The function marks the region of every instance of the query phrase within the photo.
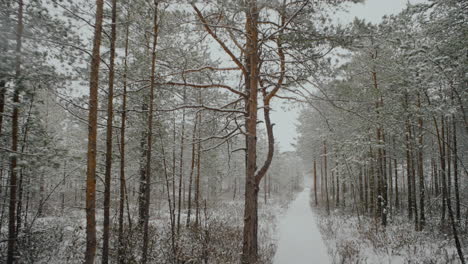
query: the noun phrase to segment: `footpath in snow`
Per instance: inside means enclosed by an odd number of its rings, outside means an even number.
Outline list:
[[[297,196],[296,200],[293,201],[279,225],[279,235],[278,248],[273,263],[276,264],[309,264],[313,263],[322,264],[327,264],[331,263],[328,256],[326,247],[322,240],[321,235],[315,222],[315,218],[310,206],[310,189],[306,188]]]

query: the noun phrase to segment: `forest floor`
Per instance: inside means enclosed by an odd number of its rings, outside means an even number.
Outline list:
[[[326,264],[330,263],[329,257],[315,218],[310,206],[310,201],[309,197],[310,189],[306,188],[302,192],[298,194],[297,198],[292,202],[283,218],[279,223],[279,232],[278,247],[273,262],[275,264],[287,264],[292,263],[301,264],[311,263],[312,259],[315,263]]]
[[[176,246],[176,257],[179,263],[201,263],[205,261],[209,263],[220,264],[238,263],[242,249],[243,208],[244,204],[242,199],[214,199],[207,205],[207,209],[202,208],[200,219],[201,223],[199,227],[193,226],[194,214],[192,210],[192,225],[186,227],[186,208],[182,209],[180,231],[175,240]],[[82,263],[85,250],[85,211],[68,208],[62,213],[52,213],[46,217],[39,217],[31,228],[23,229],[19,237],[19,252],[24,260],[28,263]],[[259,230],[258,234],[260,259],[259,264],[271,264],[277,247],[278,237],[277,223],[288,207],[294,194],[273,196],[265,203],[263,197],[259,201]],[[175,263],[174,250],[171,237],[170,211],[163,205],[168,202],[157,200],[151,214],[149,235],[150,239],[150,251],[149,258],[151,263]],[[138,263],[142,244],[142,234],[137,222],[137,208],[132,208],[130,213],[133,223],[132,227],[125,226],[124,234],[126,263]],[[110,262],[117,262],[117,217],[113,213],[111,231]],[[97,229],[98,245],[96,262],[100,261],[102,237],[102,209],[97,209]],[[6,251],[6,243],[0,243],[0,258],[4,258]],[[0,240],[5,239],[6,230],[4,225],[0,236]]]
[[[438,224],[428,224],[423,232],[415,232],[413,224],[404,217],[399,216],[391,219],[386,229],[383,229],[381,225],[372,218],[367,216],[358,217],[347,212],[332,211],[329,217],[323,208],[314,207],[312,211],[316,212],[317,222],[326,244],[331,260],[331,264],[340,263],[381,264],[408,264],[412,263],[431,264],[443,264],[460,263],[456,250],[453,237],[448,226],[442,227]],[[468,258],[468,236],[466,226],[458,230],[464,248],[465,258]],[[431,223],[441,223],[435,220]]]

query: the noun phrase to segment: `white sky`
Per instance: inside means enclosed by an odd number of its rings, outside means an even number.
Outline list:
[[[362,4],[349,4],[348,13],[340,12],[335,15],[335,19],[340,23],[349,23],[356,17],[375,23],[380,22],[382,17],[385,15],[395,14],[404,9],[407,3],[414,4],[425,2],[425,0],[368,0]],[[273,105],[274,111],[272,114],[272,120],[275,124],[274,130],[276,142],[279,142],[281,152],[282,151],[291,151],[295,149],[292,145],[295,141],[296,134],[296,124],[300,109],[297,107],[291,109],[291,107],[287,108],[282,107],[280,102],[276,101],[276,104]],[[283,107],[287,104],[283,103]]]

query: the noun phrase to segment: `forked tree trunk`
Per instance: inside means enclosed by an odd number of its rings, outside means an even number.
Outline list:
[[[96,173],[97,131],[98,92],[99,76],[100,52],[102,28],[103,16],[103,0],[96,0],[96,16],[94,38],[92,55],[90,79],[89,110],[89,126],[88,141],[87,164],[86,193],[86,217],[87,221],[86,228],[86,241],[85,264],[94,264],[96,249],[96,218],[95,214],[96,202]]]

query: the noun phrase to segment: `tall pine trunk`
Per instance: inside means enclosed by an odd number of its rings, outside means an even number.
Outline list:
[[[118,243],[118,256],[119,264],[125,264],[124,247],[123,227],[124,225],[124,211],[126,196],[126,188],[125,165],[125,151],[126,139],[125,139],[127,111],[127,74],[128,70],[127,61],[128,57],[129,35],[129,22],[127,21],[126,29],[125,34],[125,51],[124,64],[123,83],[122,106],[121,118],[120,139],[120,189],[119,210]],[[127,15],[127,19],[129,18]]]
[[[13,104],[11,142],[11,150],[13,154],[10,159],[10,190],[9,213],[8,236],[7,264],[13,264],[15,261],[17,236],[16,229],[16,216],[17,182],[17,160],[19,120],[19,93],[21,82],[21,67],[22,59],[21,55],[22,49],[23,23],[23,0],[18,0],[18,11],[16,37],[16,50],[15,73],[15,85],[13,93]]]
[[[112,0],[112,15],[110,47],[109,79],[108,89],[107,114],[106,139],[106,156],[105,160],[104,199],[104,210],[103,233],[102,264],[107,264],[109,261],[109,248],[110,226],[110,206],[111,184],[112,156],[113,123],[113,110],[114,88],[114,74],[115,56],[116,28],[117,0]]]
[[[258,95],[259,68],[258,31],[258,13],[256,1],[247,1],[246,24],[246,32],[247,36],[246,45],[246,66],[248,73],[245,79],[247,92],[249,97],[246,106],[247,110],[246,123],[246,149],[247,153],[246,160],[246,173],[245,194],[243,239],[242,264],[252,264],[257,262],[258,256],[258,241],[257,236],[258,220],[257,222],[258,196],[259,188],[255,177],[257,166],[257,127]]]
[[[87,221],[86,226],[86,243],[85,264],[93,264],[94,262],[96,250],[96,217],[95,213],[96,207],[96,174],[97,130],[98,93],[99,77],[100,52],[103,16],[103,0],[96,0],[96,10],[95,27],[93,47],[91,64],[90,83],[89,106],[89,126],[88,141],[87,164],[86,193],[86,217]]]
[[[154,109],[155,89],[155,81],[156,59],[156,49],[158,41],[159,26],[158,23],[158,1],[154,0],[153,40],[151,54],[151,66],[149,100],[149,107],[147,129],[147,146],[146,169],[145,193],[144,194],[145,200],[144,217],[143,235],[142,258],[141,263],[146,264],[148,261],[149,231],[149,211],[150,205],[151,183],[151,176],[152,172],[151,167],[153,135],[153,113]]]

